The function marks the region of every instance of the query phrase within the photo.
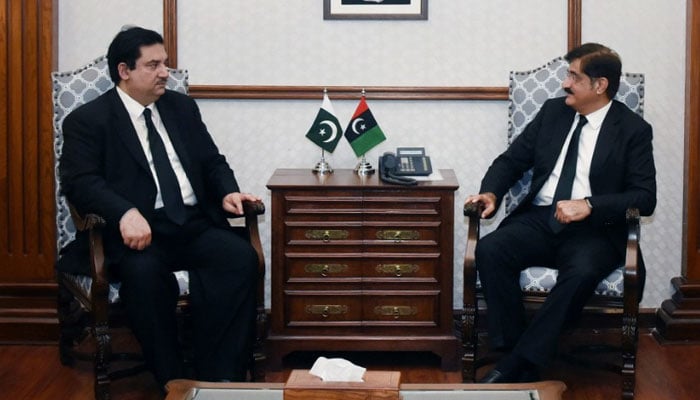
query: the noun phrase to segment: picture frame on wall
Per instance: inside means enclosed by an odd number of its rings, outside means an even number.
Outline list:
[[[324,0],[324,20],[331,20],[337,19],[356,20],[427,20],[428,16],[427,5],[428,7],[428,0]]]

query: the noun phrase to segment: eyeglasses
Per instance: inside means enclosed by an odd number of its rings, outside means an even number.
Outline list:
[[[597,79],[598,78],[588,77],[587,75],[578,73],[570,70],[567,71],[566,79],[568,79],[574,82],[575,83],[579,83],[583,81],[587,77],[590,79],[591,84],[593,84]]]

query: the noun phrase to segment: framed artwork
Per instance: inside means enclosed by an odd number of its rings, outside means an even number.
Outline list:
[[[427,7],[428,0],[324,0],[324,19],[349,19],[362,20],[375,19],[398,20],[426,20],[428,16]]]

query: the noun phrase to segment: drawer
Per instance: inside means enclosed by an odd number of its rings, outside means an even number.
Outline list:
[[[429,323],[437,325],[439,318],[438,313],[439,295],[440,291],[427,291],[415,292],[407,291],[395,292],[388,293],[374,292],[365,292],[363,299],[363,313],[362,317],[366,325],[373,325],[373,323],[407,321]]]
[[[363,212],[363,201],[361,192],[347,192],[325,191],[320,196],[318,192],[293,192],[285,194],[284,201],[285,215],[287,219],[335,220],[339,219],[344,220],[355,215],[355,219],[360,220]]]
[[[388,193],[376,192],[365,196],[363,205],[366,216],[370,219],[379,219],[389,216],[400,216],[403,220],[410,219],[424,219],[428,218],[437,219],[443,213],[441,209],[441,196],[416,196],[413,194],[386,192]]]
[[[285,258],[285,265],[287,269],[287,278],[289,282],[300,281],[306,282],[311,281],[319,282],[340,280],[355,279],[360,280],[363,273],[363,266],[366,262],[361,258],[361,254],[358,254],[356,258],[335,258],[330,255],[319,257],[312,257],[298,256],[294,254],[288,254]]]
[[[410,283],[415,283],[416,281],[431,282],[437,282],[440,257],[440,253],[420,253],[422,254],[408,255],[401,257],[375,257],[366,259],[362,271],[362,276],[368,281],[384,281],[399,282],[403,280]]]
[[[342,323],[360,326],[362,317],[362,300],[361,291],[346,291],[333,293],[317,291],[285,291],[285,306],[288,326],[334,325],[332,323]]]
[[[285,236],[288,246],[330,246],[334,245],[357,246],[357,252],[362,244],[364,236],[363,229],[361,221],[324,222],[306,221],[285,221]]]
[[[411,222],[402,221],[372,222],[364,222],[364,235],[365,243],[371,245],[411,245],[438,246],[440,242],[441,221]]]

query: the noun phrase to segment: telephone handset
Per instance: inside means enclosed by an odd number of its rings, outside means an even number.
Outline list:
[[[396,155],[390,152],[385,153],[379,158],[380,179],[388,183],[404,185],[413,185],[417,184],[416,180],[407,176],[426,176],[432,174],[432,168],[429,157],[425,156],[425,152],[424,148],[398,148]]]

